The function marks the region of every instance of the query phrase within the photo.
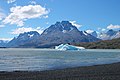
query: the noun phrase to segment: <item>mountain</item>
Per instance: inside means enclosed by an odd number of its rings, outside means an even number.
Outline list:
[[[111,29],[109,30],[105,33],[101,33],[99,36],[100,39],[105,40],[109,40],[117,38],[120,38],[120,29],[119,31],[115,31]]]
[[[111,29],[109,30],[108,30],[106,34],[112,36],[116,34],[118,32],[116,31],[115,31]]]
[[[45,29],[41,35],[38,32],[34,31],[28,32],[20,34],[17,38],[12,39],[8,44],[7,46],[10,47],[31,47],[46,48],[53,47],[55,46],[64,43],[62,44],[67,43],[71,43],[69,44],[84,42],[92,42],[100,40],[101,39],[99,39],[84,31],[85,32],[81,31],[80,31],[76,28],[78,27],[73,26],[69,21],[64,21],[60,22],[56,22],[53,26],[52,24],[49,28]]]
[[[33,31],[29,32],[21,33],[17,38],[13,38],[7,45],[7,47],[32,47],[37,45],[36,41],[37,43],[37,41],[40,36],[40,34],[39,33],[35,31]],[[25,44],[29,44],[30,45],[25,45]],[[25,46],[22,46],[23,45]]]
[[[8,42],[9,41],[4,40],[0,40],[0,47],[6,47],[6,46]]]
[[[92,36],[97,37],[98,36],[96,31],[93,31],[91,34]]]
[[[86,30],[87,33],[90,34],[95,37],[98,37],[98,35],[96,31],[92,31]]]
[[[111,39],[120,38],[120,30],[116,32],[116,34],[111,37]]]
[[[118,39],[106,40],[95,42],[83,43],[77,44],[75,44],[73,45],[85,47],[87,49],[120,49],[120,38],[116,38]]]
[[[76,28],[78,27],[73,26],[69,21],[64,21],[60,22],[56,22],[53,26],[52,24],[49,28],[45,29],[41,35],[40,39],[42,42],[37,46],[40,47],[44,47],[42,46],[46,47],[50,47],[52,45],[57,45],[63,43],[72,43],[70,44],[74,43],[87,42],[92,42],[100,40],[100,39],[97,38],[91,35],[86,33],[87,32],[80,31]]]

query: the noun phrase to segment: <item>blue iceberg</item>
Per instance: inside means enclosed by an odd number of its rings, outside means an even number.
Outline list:
[[[81,50],[86,49],[84,47],[80,47],[67,44],[60,44],[59,46],[55,46],[55,49],[60,50]]]

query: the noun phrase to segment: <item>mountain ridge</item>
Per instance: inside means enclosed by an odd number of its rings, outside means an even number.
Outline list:
[[[106,32],[100,34],[99,37],[100,39],[105,40],[111,40],[116,38],[120,38],[120,30],[118,30],[116,31],[111,29]]]
[[[43,33],[41,35],[41,39],[40,37],[41,41],[45,41],[42,43],[46,43],[44,44],[49,45],[49,43],[52,43],[53,45],[56,44],[57,45],[63,43],[74,43],[85,42],[89,42],[93,41],[91,42],[95,41],[100,40],[96,38],[91,35],[87,34],[89,35],[86,35],[81,31],[78,30],[77,27],[73,26],[69,21],[63,21],[61,22],[56,22],[55,25],[51,25],[49,28],[45,29]],[[39,47],[41,47],[40,45]],[[47,34],[48,33],[50,34]]]
[[[24,45],[24,44],[27,44],[28,42],[32,42],[33,43],[33,42],[36,42],[36,40],[38,39],[39,36],[41,35],[37,31],[25,32],[25,33],[21,33],[21,34],[19,34],[19,36],[16,38],[14,37],[7,45],[7,47],[20,47],[20,45]],[[34,41],[32,42],[32,41]]]
[[[41,35],[38,32],[34,31],[30,32],[26,32],[21,34],[16,38],[12,39],[8,44],[7,46],[10,47],[35,47],[44,48],[44,47],[46,48],[58,45],[62,43],[72,43],[70,44],[74,43],[87,42],[92,42],[100,40],[100,39],[97,38],[93,36],[82,31],[79,31],[76,26],[74,26],[68,21],[60,21],[62,22],[57,22],[46,29],[45,29]],[[33,34],[35,35],[32,35]]]

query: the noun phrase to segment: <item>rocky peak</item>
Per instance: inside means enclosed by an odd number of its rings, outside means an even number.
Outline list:
[[[111,29],[107,31],[107,35],[112,36],[116,34],[117,32]]]
[[[98,37],[96,30],[95,32],[94,30],[91,34],[92,36],[97,37]]]
[[[28,32],[22,33],[17,37],[20,38],[28,38],[40,36],[40,34],[36,31],[32,31]]]
[[[120,38],[120,30],[116,30],[116,31],[111,29],[107,31],[108,32],[102,33],[100,34],[99,38],[103,40],[109,40],[117,38]]]
[[[28,43],[35,42],[32,44],[36,44],[37,41],[40,36],[40,34],[36,31],[31,31],[29,32],[22,33],[17,37],[12,39],[7,45],[9,47],[17,47]]]
[[[78,29],[74,26],[68,21],[63,21],[61,22],[57,22],[53,25],[52,25],[43,32],[43,34],[47,34],[53,32],[61,32],[65,33],[69,31],[76,30]]]

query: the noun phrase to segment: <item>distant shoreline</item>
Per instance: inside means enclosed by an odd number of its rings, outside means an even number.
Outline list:
[[[7,72],[1,71],[0,74],[0,79],[3,80],[116,80],[120,79],[120,62],[116,63],[108,64],[101,65],[87,66],[82,67],[70,68],[69,68],[57,70],[53,70],[39,71],[21,71]]]

